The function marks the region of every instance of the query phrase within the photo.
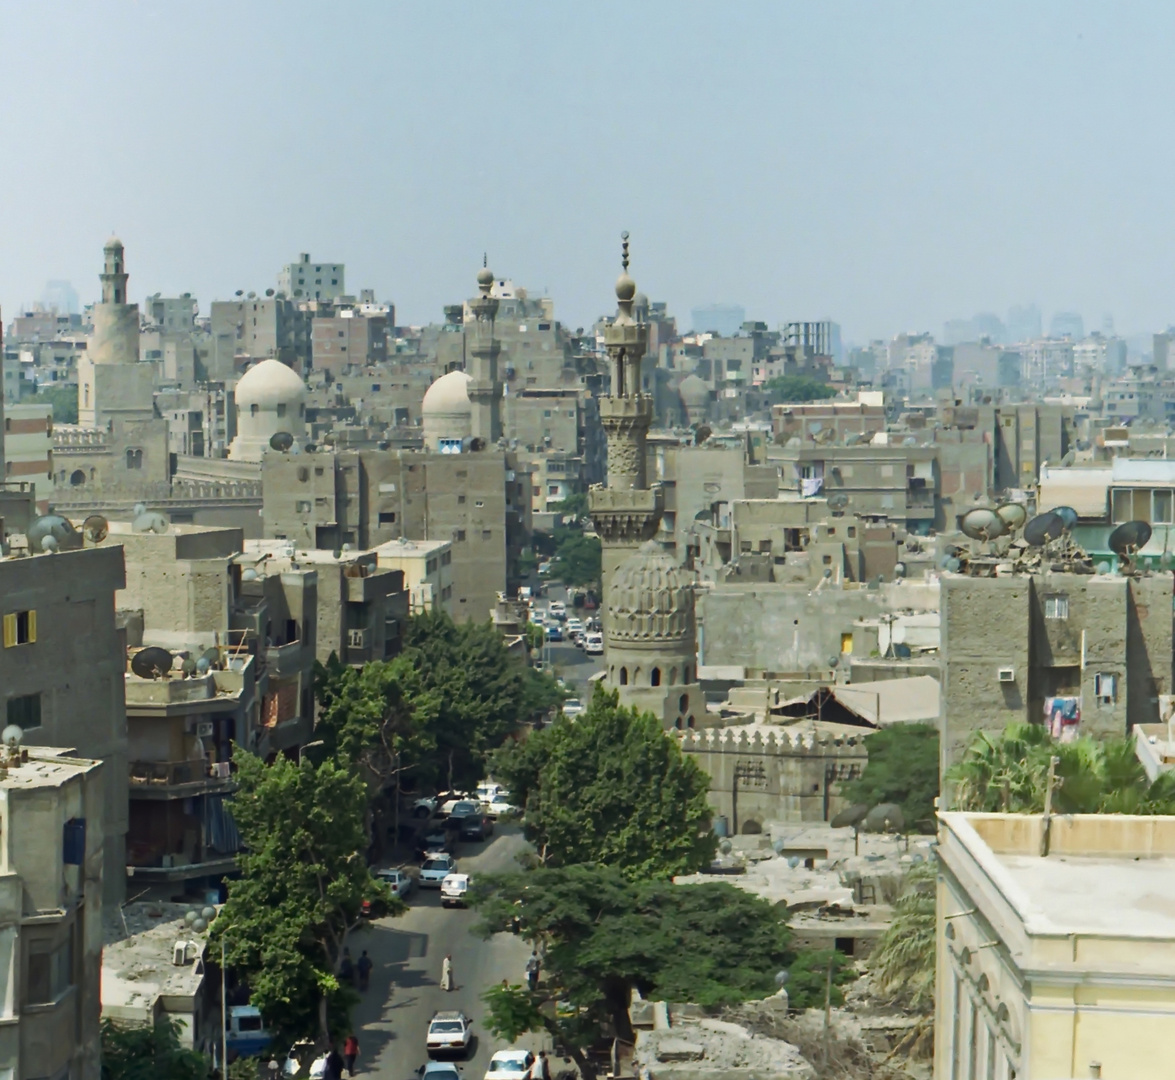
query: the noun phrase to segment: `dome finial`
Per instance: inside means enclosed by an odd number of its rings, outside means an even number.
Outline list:
[[[621,233],[622,245],[622,273],[616,282],[615,289],[622,314],[631,318],[632,302],[636,293],[636,283],[628,273],[629,261],[629,234],[626,230]]]
[[[480,293],[485,297],[488,297],[493,284],[494,278],[493,272],[488,269],[488,254],[483,251],[483,268],[478,272],[477,281]]]

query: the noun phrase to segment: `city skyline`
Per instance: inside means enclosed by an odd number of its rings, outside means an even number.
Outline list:
[[[1171,95],[1161,62],[1175,13],[1152,3],[1113,13],[1091,5],[872,8],[850,3],[834,10],[762,4],[733,9],[657,4],[642,7],[644,53],[615,43],[627,9],[613,3],[584,12],[525,4],[506,13],[468,6],[440,10],[359,6],[350,20],[304,7],[202,5],[199,11],[147,3],[105,9],[7,7],[4,132],[12,153],[4,182],[12,258],[0,272],[0,301],[8,315],[51,279],[70,279],[84,300],[96,295],[92,256],[113,230],[126,242],[133,294],[191,292],[203,302],[271,286],[278,268],[301,251],[347,263],[350,282],[394,301],[405,323],[440,319],[442,304],[464,296],[483,250],[498,273],[554,297],[564,323],[583,326],[607,309],[620,229],[629,228],[642,288],[681,315],[710,302],[736,302],[762,320],[836,318],[852,341],[939,328],[948,320],[1033,300],[1045,311],[1082,311],[1092,326],[1113,311],[1120,334],[1159,330],[1173,320],[1161,256],[1175,225],[1164,184],[1166,146],[1141,141],[1161,124]],[[50,25],[69,74],[45,80],[35,45]],[[50,130],[72,147],[68,155],[24,153]]]

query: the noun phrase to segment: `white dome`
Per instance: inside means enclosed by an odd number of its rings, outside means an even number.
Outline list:
[[[244,408],[256,404],[262,408],[272,408],[278,404],[297,405],[305,400],[306,386],[298,374],[279,360],[270,358],[262,361],[248,370],[236,385],[235,396],[238,408]]]
[[[695,374],[690,374],[683,378],[679,386],[679,393],[686,407],[696,407],[708,405],[710,397],[709,388],[705,381]]]
[[[468,390],[468,384],[472,377],[462,370],[454,370],[442,376],[430,385],[423,398],[422,407],[422,416],[450,416],[462,414],[471,415],[472,410]]]

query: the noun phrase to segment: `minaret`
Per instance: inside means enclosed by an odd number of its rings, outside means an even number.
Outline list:
[[[102,287],[102,304],[126,304],[128,275],[125,271],[124,262],[124,248],[118,237],[111,237],[104,247],[104,268],[100,276]]]
[[[607,485],[593,486],[589,493],[590,516],[602,543],[602,586],[606,598],[612,574],[623,560],[655,535],[663,512],[663,496],[660,487],[648,488],[645,444],[654,409],[651,397],[640,392],[640,367],[647,348],[648,328],[634,319],[633,304],[638,289],[629,274],[628,232],[622,234],[622,273],[615,285],[619,311],[615,319],[605,330],[604,339],[611,369],[611,393],[599,399],[599,410],[607,444]]]
[[[467,388],[471,406],[471,433],[474,439],[480,440],[483,448],[493,448],[502,436],[501,413],[502,384],[498,375],[498,361],[500,346],[494,334],[494,323],[499,304],[499,300],[490,295],[495,277],[483,259],[483,267],[477,276],[479,295],[469,305],[475,321],[468,328],[469,374],[471,378]]]

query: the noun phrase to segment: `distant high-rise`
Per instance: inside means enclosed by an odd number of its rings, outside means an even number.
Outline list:
[[[1072,312],[1058,312],[1053,315],[1050,324],[1050,330],[1049,337],[1060,338],[1068,337],[1076,341],[1084,338],[1084,325],[1082,316],[1078,313]]]
[[[278,275],[278,291],[293,300],[335,300],[345,294],[344,264],[312,262],[309,253],[301,253],[297,262],[284,265]]]
[[[1041,336],[1042,330],[1042,319],[1039,307],[1035,303],[1026,305],[1014,305],[1009,309],[1006,325],[1006,331],[1007,341],[1012,344],[1032,340]]]
[[[47,282],[41,296],[41,303],[44,308],[54,310],[61,315],[77,315],[80,311],[78,294],[69,281],[59,280],[52,280]]]
[[[745,310],[742,306],[729,304],[711,304],[691,310],[692,328],[694,333],[709,332],[725,336],[732,336],[739,332],[745,319]]]

